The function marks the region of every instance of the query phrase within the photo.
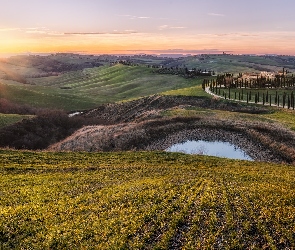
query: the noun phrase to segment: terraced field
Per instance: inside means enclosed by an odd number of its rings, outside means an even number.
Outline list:
[[[126,66],[120,64],[112,66],[105,66],[96,68],[92,68],[60,74],[59,76],[54,76],[38,78],[27,78],[28,84],[22,84],[11,81],[1,80],[0,91],[0,97],[5,98],[17,103],[28,104],[37,107],[57,108],[69,111],[93,108],[104,103],[114,102],[159,93],[164,91],[193,86],[197,84],[201,84],[201,80],[185,79],[177,76],[167,75],[160,75],[152,72],[152,69],[144,66]]]
[[[1,150],[0,181],[1,194],[0,207],[0,248],[5,249],[292,249],[295,245],[295,170],[293,166],[230,160],[211,157],[186,155],[174,153],[145,152],[131,153],[40,153]]]
[[[107,66],[99,68],[90,69],[86,69],[82,71],[66,74],[59,77],[55,77],[49,81],[39,81],[35,84],[51,87],[53,86],[62,89],[66,89],[73,94],[75,93],[79,96],[88,96],[94,99],[98,96],[105,97],[106,101],[111,102],[120,99],[136,97],[140,94],[145,95],[161,92],[165,90],[178,87],[182,85],[185,85],[183,79],[176,77],[169,77],[153,74],[149,68],[145,67],[129,67],[121,65],[116,65],[111,67]]]

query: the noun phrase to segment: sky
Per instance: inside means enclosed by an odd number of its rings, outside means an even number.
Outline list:
[[[1,5],[0,22],[0,54],[25,53],[50,53],[65,52],[89,54],[192,54],[213,53],[252,54],[274,54],[295,55],[295,0],[290,0],[0,0]]]

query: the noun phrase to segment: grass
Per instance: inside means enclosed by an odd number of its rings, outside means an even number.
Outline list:
[[[255,114],[248,115],[242,114],[243,118],[250,120],[255,120],[257,119],[268,122],[277,122],[282,124],[288,128],[294,130],[295,132],[295,121],[294,116],[295,112],[291,106],[290,109],[287,109],[287,103],[286,101],[285,108],[282,108],[282,96],[284,92],[290,95],[292,91],[287,91],[280,90],[282,91],[277,91],[280,96],[280,103],[281,107],[268,107],[269,103],[265,102],[265,107],[269,108],[272,112],[269,113],[271,114],[253,115]],[[252,90],[251,91],[252,97],[251,102],[253,102],[255,98],[255,94],[259,91],[260,97],[260,103],[262,103],[262,93],[266,93],[266,91]],[[215,113],[222,114],[222,116],[226,114],[232,117],[237,116],[242,117],[236,113],[227,112],[219,111],[214,111]],[[272,104],[274,104],[276,91],[274,90],[268,90],[269,95],[272,95]],[[233,90],[232,88],[231,93],[231,98],[234,98],[235,92],[237,93],[237,99],[239,91],[241,94],[241,89],[237,89]],[[249,90],[245,91],[244,89],[243,94],[244,92],[243,101],[247,100],[247,96],[245,93],[249,92]],[[238,103],[238,100],[233,101]],[[227,92],[228,94],[228,89]],[[257,104],[260,105],[262,104]]]
[[[13,124],[20,121],[24,119],[28,119],[29,118],[34,116],[25,115],[9,114],[1,114],[0,112],[0,128]]]
[[[295,131],[295,121],[294,116],[295,112],[293,110],[289,110],[280,108],[277,108],[275,112],[271,114],[264,115],[264,116],[272,121],[274,121],[278,122]]]
[[[16,103],[21,105],[24,104],[37,108],[41,108],[62,109],[68,111],[74,110],[87,109],[97,105],[95,102],[86,97],[80,97],[78,98],[74,95],[69,94],[65,94],[57,89],[53,89],[42,87],[28,85],[0,84],[0,97],[8,100],[11,102]]]
[[[233,99],[238,100],[238,99],[246,101],[248,96],[250,102],[254,102],[255,100],[255,95],[259,96],[259,100],[256,100],[261,103],[263,102],[263,93],[265,97],[265,102],[266,106],[267,104],[269,105],[271,100],[271,104],[275,104],[275,99],[276,95],[279,96],[279,102],[280,106],[283,106],[283,95],[286,94],[286,99],[285,106],[287,106],[287,99],[288,95],[291,101],[291,93],[295,92],[292,90],[285,90],[281,89],[277,90],[273,89],[245,89],[235,88],[227,89],[223,88],[219,89],[218,87],[217,91],[217,95],[222,96],[224,92],[227,96],[228,99],[230,93],[230,99]],[[268,94],[268,100],[266,103],[266,97]],[[216,89],[214,89],[214,93],[216,94]],[[251,95],[251,99],[250,101],[250,97]]]
[[[178,108],[175,108],[163,111],[161,114],[164,116],[173,117],[203,117],[201,118],[207,117],[211,117],[209,116],[216,117],[221,117],[225,115],[225,114],[229,115],[226,117],[229,117],[232,112],[222,111],[214,110],[210,110],[202,108],[196,107],[187,107],[183,108],[182,107]]]
[[[203,79],[199,79],[195,80],[196,84],[195,82],[196,85],[191,87],[180,88],[178,89],[166,91],[161,93],[161,94],[168,95],[175,95],[192,96],[201,96],[208,97],[212,96],[208,94],[202,89],[202,85]]]
[[[1,151],[1,177],[0,188],[1,192],[0,209],[0,246],[4,249],[110,249],[169,249],[180,246],[184,249],[233,248],[241,249],[250,248],[286,248],[295,246],[294,232],[295,228],[295,170],[292,166],[229,160],[211,157],[159,152],[147,153],[143,152],[107,153],[58,153],[11,151]]]
[[[153,69],[143,66],[126,66],[118,64],[113,66],[106,66],[65,73],[58,76],[54,76],[38,78],[32,78],[28,80],[31,84],[21,84],[11,81],[1,80],[0,89],[0,97],[5,98],[11,101],[22,104],[28,104],[35,107],[41,107],[63,109],[68,111],[94,108],[101,104],[131,99],[176,89],[195,86],[197,80],[189,79],[185,79],[177,76],[169,75],[162,75],[153,73]]]

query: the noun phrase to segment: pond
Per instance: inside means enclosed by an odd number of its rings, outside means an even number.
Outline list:
[[[168,152],[180,152],[190,154],[194,154],[205,155],[221,157],[234,159],[249,160],[254,160],[242,150],[238,147],[228,142],[216,141],[211,142],[207,141],[200,140],[198,141],[187,141],[183,143],[174,144],[174,145],[167,149],[165,150]]]

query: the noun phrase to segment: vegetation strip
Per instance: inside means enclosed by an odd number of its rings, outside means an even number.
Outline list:
[[[0,205],[0,246],[4,249],[50,249],[54,248],[97,249],[148,249],[152,248],[169,249],[224,248],[270,248],[287,249],[295,246],[294,232],[295,228],[295,170],[292,166],[229,160],[212,157],[187,155],[176,153],[153,152],[97,153],[57,153],[1,150],[0,183],[1,196]]]

